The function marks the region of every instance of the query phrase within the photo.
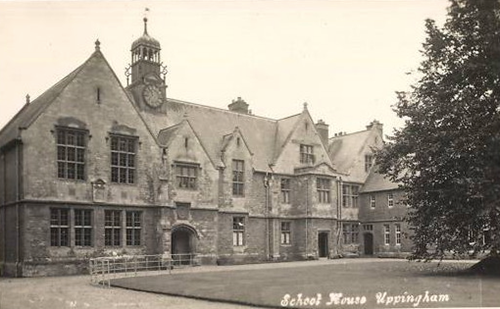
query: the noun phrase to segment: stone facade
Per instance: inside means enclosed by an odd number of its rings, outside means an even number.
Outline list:
[[[240,97],[225,110],[167,98],[165,81],[159,56],[160,44],[145,32],[132,46],[132,83],[123,88],[101,51],[99,41],[88,60],[35,100],[28,103],[0,132],[0,272],[7,276],[35,276],[85,273],[89,257],[117,255],[184,254],[196,255],[203,264],[227,264],[326,258],[370,253],[377,255],[406,252],[410,245],[404,237],[399,244],[384,245],[384,224],[388,221],[392,234],[406,209],[401,207],[368,209],[368,198],[373,194],[382,201],[386,191],[362,191],[372,172],[371,151],[382,145],[382,125],[375,120],[363,131],[329,137],[328,126],[321,120],[314,124],[306,104],[299,114],[277,120],[251,115],[247,104]],[[372,252],[366,252],[364,235],[372,234]],[[372,223],[374,229],[365,234],[359,227]]]

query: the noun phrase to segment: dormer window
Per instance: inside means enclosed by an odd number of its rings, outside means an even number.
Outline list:
[[[313,151],[313,146],[309,145],[301,144],[300,147],[300,163],[310,164],[314,164],[315,159]]]

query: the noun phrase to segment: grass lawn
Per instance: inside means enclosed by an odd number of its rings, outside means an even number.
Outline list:
[[[452,307],[480,307],[500,305],[500,277],[482,277],[460,273],[472,264],[443,262],[438,268],[437,263],[423,263],[392,260],[384,261],[367,259],[362,261],[350,260],[336,260],[331,263],[318,265],[314,263],[303,262],[296,267],[281,267],[277,264],[272,268],[248,270],[235,270],[210,272],[176,273],[165,275],[116,279],[111,282],[113,286],[137,290],[210,300],[269,307],[318,308],[347,307],[351,308]]]

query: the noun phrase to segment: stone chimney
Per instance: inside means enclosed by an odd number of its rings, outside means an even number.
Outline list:
[[[325,146],[329,145],[328,144],[329,134],[329,125],[325,123],[321,118],[315,125],[316,129],[319,134],[322,141]]]
[[[228,105],[229,110],[232,111],[244,114],[249,114],[249,108],[248,110],[249,105],[240,97],[238,97],[237,100],[232,100],[232,103]]]
[[[383,136],[383,124],[377,120],[373,120],[370,124],[366,126],[367,130],[371,130],[373,129],[378,130],[381,136]]]

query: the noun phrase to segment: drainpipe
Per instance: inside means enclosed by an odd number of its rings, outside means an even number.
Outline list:
[[[270,235],[269,230],[269,183],[268,174],[267,171],[264,179],[265,195],[265,213],[266,233],[266,259],[269,260],[270,252],[270,243],[269,239]]]
[[[2,252],[3,252],[2,260],[5,264],[6,260],[6,244],[7,240],[6,229],[6,214],[7,214],[5,205],[7,204],[6,199],[7,193],[6,195],[6,191],[7,185],[6,187],[7,179],[6,174],[7,174],[5,169],[6,167],[6,158],[5,154],[0,148],[0,154],[3,161],[3,175],[0,176],[3,177],[3,195],[2,200],[3,206],[2,204],[3,217],[3,221],[1,222],[2,226],[3,244]],[[3,275],[4,270],[4,266],[3,265],[1,269],[0,267],[0,275]]]
[[[16,276],[18,277],[22,276],[22,272],[19,268],[21,263],[20,252],[20,237],[21,239],[20,230],[20,213],[19,204],[21,196],[20,195],[20,175],[21,171],[20,158],[21,154],[19,149],[20,145],[18,143],[16,146],[16,168],[17,172],[16,187],[16,240]]]
[[[306,259],[308,259],[309,248],[308,243],[309,243],[308,238],[308,225],[309,207],[309,180],[310,179],[306,178],[306,214],[305,223],[306,229],[305,227],[306,241],[306,249],[305,247],[306,253]]]
[[[339,184],[338,188],[339,192],[338,197],[338,209],[339,215],[338,220],[339,224],[338,241],[339,254],[341,254],[342,250],[341,245],[342,247],[341,240],[341,236],[343,232],[342,214],[343,196],[343,189],[342,191],[343,184],[342,177],[339,177]]]

